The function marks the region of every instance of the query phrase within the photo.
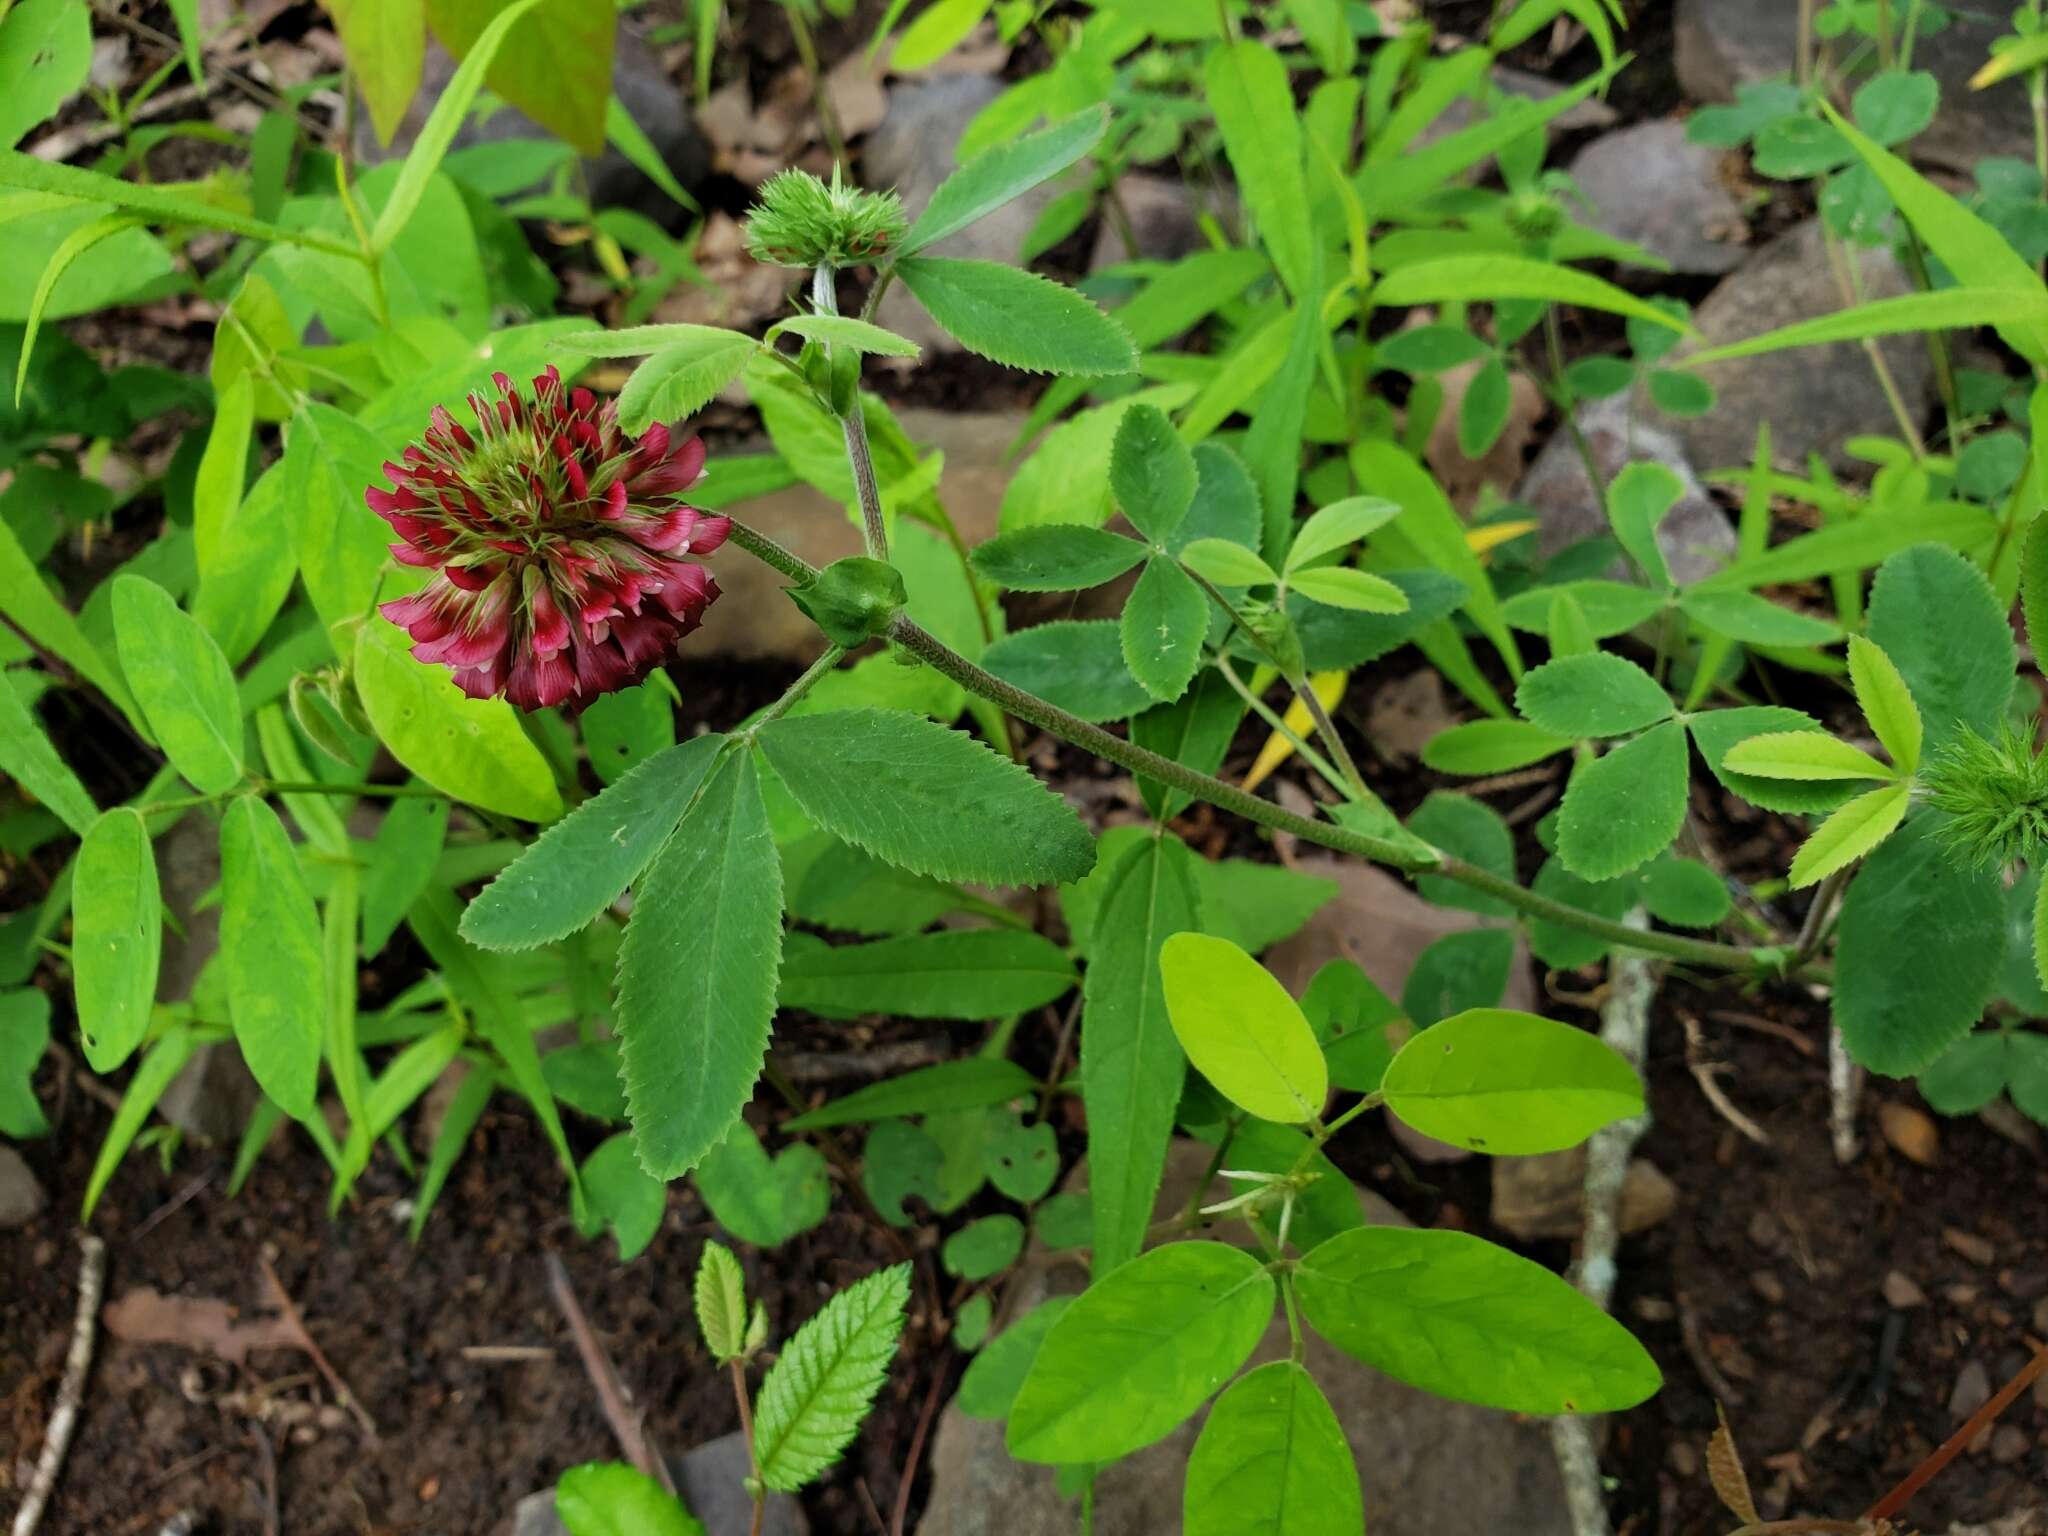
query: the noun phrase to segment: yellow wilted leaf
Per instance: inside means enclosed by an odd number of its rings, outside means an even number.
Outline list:
[[[1252,792],[1286,761],[1294,752],[1293,742],[1276,730],[1264,745],[1242,783],[1244,791]],[[1309,686],[1326,711],[1333,711],[1344,695],[1349,675],[1341,670],[1314,674],[1309,678]],[[1314,722],[1306,706],[1297,698],[1283,715],[1283,724],[1297,735],[1306,738],[1314,731]]]
[[[1484,556],[1493,549],[1537,528],[1539,524],[1534,520],[1522,519],[1476,527],[1467,531],[1465,538],[1468,545],[1475,553]]]

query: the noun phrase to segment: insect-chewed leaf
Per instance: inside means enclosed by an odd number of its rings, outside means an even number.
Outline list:
[[[788,1342],[761,1388],[756,1419],[756,1445],[761,1481],[770,1489],[793,1493],[832,1464],[855,1435],[885,1377],[904,1322],[909,1293],[909,1265],[881,1270],[835,1296]]]

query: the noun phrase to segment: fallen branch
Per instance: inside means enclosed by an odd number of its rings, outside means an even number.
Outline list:
[[[1747,1138],[1758,1145],[1770,1146],[1769,1135],[1730,1100],[1719,1084],[1718,1077],[1730,1070],[1727,1064],[1707,1059],[1702,1033],[1698,1021],[1689,1014],[1680,1013],[1680,1018],[1685,1032],[1687,1065],[1706,1099],[1721,1117]]]
[[[296,1334],[298,1346],[313,1362],[342,1406],[353,1416],[369,1441],[377,1444],[379,1436],[373,1420],[310,1334],[298,1309],[285,1289],[269,1259],[259,1254],[259,1263],[276,1305],[286,1324]]]
[[[1864,1071],[1849,1058],[1840,1029],[1831,1022],[1828,1033],[1828,1053],[1830,1100],[1830,1127],[1835,1155],[1839,1164],[1846,1165],[1855,1159],[1859,1150],[1856,1126]]]
[[[1603,1128],[1588,1142],[1583,1204],[1584,1222],[1581,1256],[1572,1278],[1582,1293],[1604,1310],[1609,1306],[1618,1274],[1615,1255],[1620,1235],[1619,1204],[1632,1152],[1651,1121],[1646,1112]],[[1644,1061],[1651,1008],[1657,993],[1657,974],[1650,960],[1635,952],[1618,948],[1613,954],[1601,1012],[1601,1040],[1640,1072]],[[1580,1417],[1561,1417],[1551,1421],[1551,1435],[1576,1536],[1610,1536],[1611,1529],[1590,1422]],[[1632,928],[1648,928],[1647,914],[1637,908],[1623,919]]]
[[[103,1240],[89,1233],[81,1235],[81,1259],[77,1313],[64,1371],[38,1463],[12,1527],[12,1536],[31,1536],[39,1524],[57,1482],[81,1410],[85,1383],[93,1354],[97,1316],[104,1283],[106,1252]]]
[[[545,1257],[551,1291],[568,1324],[579,1356],[598,1396],[603,1413],[626,1459],[644,1474],[659,1481],[672,1495],[676,1490],[667,1464],[652,1451],[639,1415],[581,1307],[565,1267],[558,1254],[550,1251]]]

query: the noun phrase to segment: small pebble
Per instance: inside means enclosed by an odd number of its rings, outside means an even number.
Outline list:
[[[1981,1361],[1973,1359],[1965,1363],[1959,1373],[1949,1398],[1948,1409],[1951,1417],[1958,1421],[1966,1420],[1987,1402],[1993,1393],[1987,1369]]]
[[[1659,1323],[1671,1321],[1676,1315],[1676,1308],[1669,1299],[1646,1295],[1636,1299],[1634,1309],[1638,1318],[1646,1322]],[[2048,1325],[2044,1325],[2044,1331],[2048,1331]]]
[[[1886,1141],[1903,1156],[1922,1167],[1932,1167],[1939,1161],[1939,1131],[1933,1119],[1923,1111],[1905,1104],[1885,1103],[1879,1109],[1880,1129]]]
[[[1672,1470],[1682,1479],[1689,1481],[1697,1476],[1701,1467],[1700,1453],[1695,1446],[1684,1440],[1674,1440],[1669,1444],[1668,1457]]]
[[[1973,1263],[1988,1267],[1996,1259],[1996,1247],[1991,1241],[1978,1235],[1952,1227],[1943,1229],[1943,1241],[1951,1249]]]
[[[1753,1215],[1748,1225],[1749,1240],[1757,1247],[1767,1252],[1775,1252],[1781,1245],[1784,1239],[1784,1229],[1776,1217],[1768,1211],[1758,1210]]]
[[[1924,1305],[1927,1299],[1925,1292],[1918,1284],[1900,1271],[1893,1269],[1886,1274],[1882,1283],[1882,1293],[1887,1304],[1896,1310],[1909,1310]]]
[[[1998,1278],[2001,1289],[2016,1300],[2025,1301],[2038,1297],[2048,1298],[2048,1270],[2034,1269],[2017,1270],[2007,1269],[2001,1271]]]
[[[2027,1455],[2031,1447],[2029,1438],[2025,1431],[2015,1424],[2006,1424],[1999,1427],[1993,1434],[1990,1450],[1993,1461],[2002,1465],[2008,1465],[2018,1461]]]
[[[1759,1271],[1751,1274],[1750,1281],[1753,1289],[1767,1302],[1773,1305],[1782,1304],[1786,1297],[1786,1289],[1782,1281],[1771,1271]]]
[[[1975,1303],[1979,1294],[1978,1286],[1968,1284],[1954,1284],[1944,1288],[1943,1294],[1950,1303],[1958,1307],[1968,1307]]]

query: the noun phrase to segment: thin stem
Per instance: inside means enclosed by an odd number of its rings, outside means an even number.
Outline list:
[[[1818,953],[1825,935],[1828,921],[1836,902],[1852,871],[1852,866],[1846,866],[1825,877],[1807,911],[1795,947],[1792,964],[1802,964]]]
[[[360,796],[383,798],[449,798],[444,792],[422,785],[386,785],[362,783],[328,783],[320,781],[294,781],[254,779],[255,787],[266,793],[298,793],[353,797]],[[232,797],[228,795],[207,797],[214,800]]]
[[[782,695],[762,712],[749,731],[754,731],[778,719],[807,693],[816,682],[835,667],[845,653],[843,647],[833,643],[785,691]]]
[[[1291,1267],[1281,1269],[1278,1279],[1290,1335],[1290,1359],[1297,1365],[1301,1365],[1305,1357],[1305,1341],[1299,1315],[1293,1280],[1293,1271]]]
[[[1340,794],[1345,790],[1341,773],[1320,753],[1286,723],[1283,718],[1255,694],[1236,674],[1227,656],[1219,653],[1215,661],[1219,673],[1275,733],[1290,743],[1296,751],[1311,766]]]
[[[861,513],[865,550],[870,559],[888,560],[887,535],[865,424],[862,397],[857,386],[850,406],[841,419],[843,436]],[[820,263],[814,272],[812,296],[815,310],[822,315],[838,314],[834,270],[829,263]]]
[[[1353,758],[1338,733],[1336,726],[1314,688],[1305,680],[1293,684],[1295,694],[1315,723],[1319,736],[1331,751],[1350,786],[1360,799],[1370,799],[1371,795]]]
[[[1781,948],[1739,946],[1658,932],[1644,932],[1535,893],[1507,879],[1440,852],[1425,855],[1393,841],[1292,813],[1227,783],[1116,736],[990,674],[899,613],[890,625],[889,638],[938,672],[1009,713],[1095,755],[1271,829],[1289,833],[1315,845],[1375,861],[1406,873],[1434,873],[1497,897],[1526,914],[1632,948],[1712,969],[1761,974],[1778,974],[1786,953]],[[740,521],[731,522],[731,541],[796,581],[815,575],[811,565]]]
[[[750,1400],[742,1360],[734,1356],[728,1363],[739,1414],[748,1463],[753,1475],[750,1491],[753,1499],[752,1536],[761,1536],[765,1509],[765,1490],[760,1483],[760,1474]]]
[[[830,97],[814,39],[800,5],[791,4],[784,7],[791,24],[792,32],[801,63],[812,82],[814,103],[823,137],[835,161],[843,162],[848,158],[843,132]]]
[[[1556,305],[1550,305],[1545,308],[1544,321],[1545,344],[1551,379],[1551,396],[1564,419],[1566,429],[1586,473],[1596,501],[1596,510],[1604,515],[1607,499],[1606,482],[1598,461],[1579,421],[1573,394],[1567,382],[1561,326]]]

